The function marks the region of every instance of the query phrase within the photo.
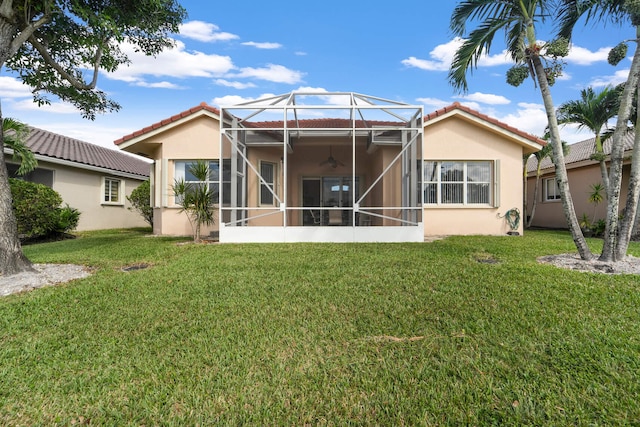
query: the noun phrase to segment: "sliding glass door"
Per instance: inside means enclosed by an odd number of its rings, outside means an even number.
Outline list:
[[[308,208],[303,210],[303,225],[307,226],[320,225],[352,225],[352,207],[354,198],[353,177],[349,176],[342,177],[330,176],[331,177],[307,178],[303,178],[302,182],[303,198],[303,207]],[[359,198],[359,180],[357,176],[355,179],[355,198]],[[348,208],[346,209],[334,209],[336,208]]]

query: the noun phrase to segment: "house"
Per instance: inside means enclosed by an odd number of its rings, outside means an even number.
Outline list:
[[[580,142],[569,145],[569,151],[565,157],[569,186],[573,200],[576,214],[580,219],[585,214],[591,222],[606,218],[606,201],[597,205],[589,202],[589,196],[592,185],[602,183],[602,177],[599,162],[590,158],[594,152],[595,138],[591,138]],[[551,160],[548,156],[541,162],[541,173],[538,192],[536,196],[536,207],[532,223],[532,227],[549,228],[568,228],[559,194],[555,176],[555,169]],[[626,205],[626,189],[628,185],[630,169],[629,161],[634,141],[634,132],[626,134],[624,141],[624,156],[627,160],[623,164],[623,177],[620,210]],[[537,169],[537,159],[532,155],[527,162],[527,211],[530,215],[533,206]],[[608,156],[611,151],[611,138],[603,143],[604,154]]]
[[[131,155],[36,128],[31,127],[26,144],[35,155],[39,165],[35,170],[25,176],[16,176],[18,165],[13,160],[12,150],[5,147],[5,160],[10,177],[18,178],[46,185],[58,192],[65,203],[81,212],[77,231],[116,228],[143,227],[148,226],[139,213],[129,210],[130,204],[126,198],[141,183],[149,178],[150,163]]]
[[[457,103],[424,116],[421,107],[354,93],[310,93],[295,92],[234,106],[215,108],[204,103],[116,140],[118,148],[155,160],[151,175],[155,234],[184,235],[192,232],[170,189],[177,178],[193,181],[188,166],[198,159],[208,159],[212,176],[208,183],[217,195],[219,221],[206,232],[219,233],[220,242],[355,241],[421,241],[431,235],[476,234],[503,235],[512,230],[504,215],[522,206],[522,156],[541,149],[543,141]],[[522,233],[522,223],[513,230]]]

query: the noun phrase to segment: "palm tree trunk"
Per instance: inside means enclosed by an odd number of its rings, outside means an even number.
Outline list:
[[[24,256],[18,236],[16,219],[13,210],[11,192],[8,179],[8,172],[6,166],[4,155],[4,140],[2,132],[0,132],[0,147],[2,147],[2,153],[0,153],[0,276],[6,276],[28,271],[35,271],[30,261]],[[2,114],[0,109],[0,124],[2,121]]]
[[[595,137],[596,154],[599,161],[600,168],[602,180],[603,185],[605,190],[605,194],[608,194],[609,184],[609,174],[607,168],[606,163],[602,141],[598,132]]]
[[[608,198],[606,223],[602,253],[600,257],[600,261],[616,261],[621,253],[625,254],[628,246],[628,238],[618,246],[619,226],[618,220],[623,170],[623,164],[624,146],[623,139],[627,131],[627,124],[632,106],[632,102],[638,80],[638,75],[640,71],[640,49],[636,48],[629,73],[629,77],[622,93],[616,126],[612,139],[612,145],[610,159],[610,180]],[[629,196],[632,200],[635,196],[636,206],[630,206],[633,213],[637,207],[638,196],[633,194],[637,189],[631,190],[632,184],[637,187],[637,175],[638,171],[636,169],[630,183]],[[638,144],[637,138],[634,144],[634,154]],[[630,230],[631,226],[625,225],[625,235],[627,234],[626,227]],[[624,217],[633,217],[628,211]],[[640,159],[631,160],[635,163]],[[632,171],[638,167],[632,166]],[[636,33],[640,35],[637,27]]]
[[[616,245],[615,253],[616,259],[622,259],[626,256],[635,221],[640,193],[640,181],[639,177],[640,171],[640,132],[636,131],[634,139],[634,145],[631,160],[631,168],[627,193],[627,199],[625,209],[625,214],[620,223]],[[635,128],[637,129],[640,122],[636,116],[636,123]],[[640,92],[640,88],[637,90]]]
[[[581,258],[585,260],[589,260],[593,258],[592,254],[581,231],[570,192],[563,150],[559,132],[558,124],[548,82],[544,68],[540,58],[537,54],[532,54],[531,58],[539,85],[548,120],[550,136],[553,152],[553,158],[563,209],[568,226],[577,249]]]
[[[527,223],[527,228],[530,228],[535,214],[537,204],[539,187],[540,177],[540,167],[538,164],[538,171],[536,175],[536,179],[535,184],[533,196],[533,202],[532,207],[531,214]]]

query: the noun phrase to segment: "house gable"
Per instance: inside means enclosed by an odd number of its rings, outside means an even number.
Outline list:
[[[532,153],[539,151],[547,143],[543,140],[513,127],[456,102],[451,105],[435,111],[425,116],[424,121],[426,135],[429,127],[436,125],[442,122],[448,122],[452,119],[462,120],[474,125],[473,132],[484,130],[498,136],[502,139],[508,141],[521,147],[523,154]]]
[[[160,156],[155,152],[169,140],[175,140],[177,135],[188,144],[195,139],[194,130],[189,131],[194,123],[201,124],[203,117],[207,121],[217,123],[216,127],[219,131],[219,110],[204,103],[201,104],[127,135],[114,141],[118,148],[125,151],[146,156],[150,158],[157,158]],[[211,137],[213,141],[218,141],[219,133]]]

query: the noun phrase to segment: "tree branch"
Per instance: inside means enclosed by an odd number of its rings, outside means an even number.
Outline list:
[[[44,14],[41,18],[34,22],[29,24],[23,29],[20,32],[13,40],[11,43],[9,54],[9,57],[12,57],[18,50],[35,32],[38,29],[50,21],[50,14]],[[9,1],[11,0],[4,0]]]
[[[78,79],[69,73],[54,60],[44,46],[32,35],[31,35],[28,40],[40,54],[47,64],[51,66],[55,70],[76,89],[83,90],[91,90],[96,87],[99,71],[99,66],[102,55],[102,47],[98,47],[93,62],[94,69],[92,81],[88,84]]]

